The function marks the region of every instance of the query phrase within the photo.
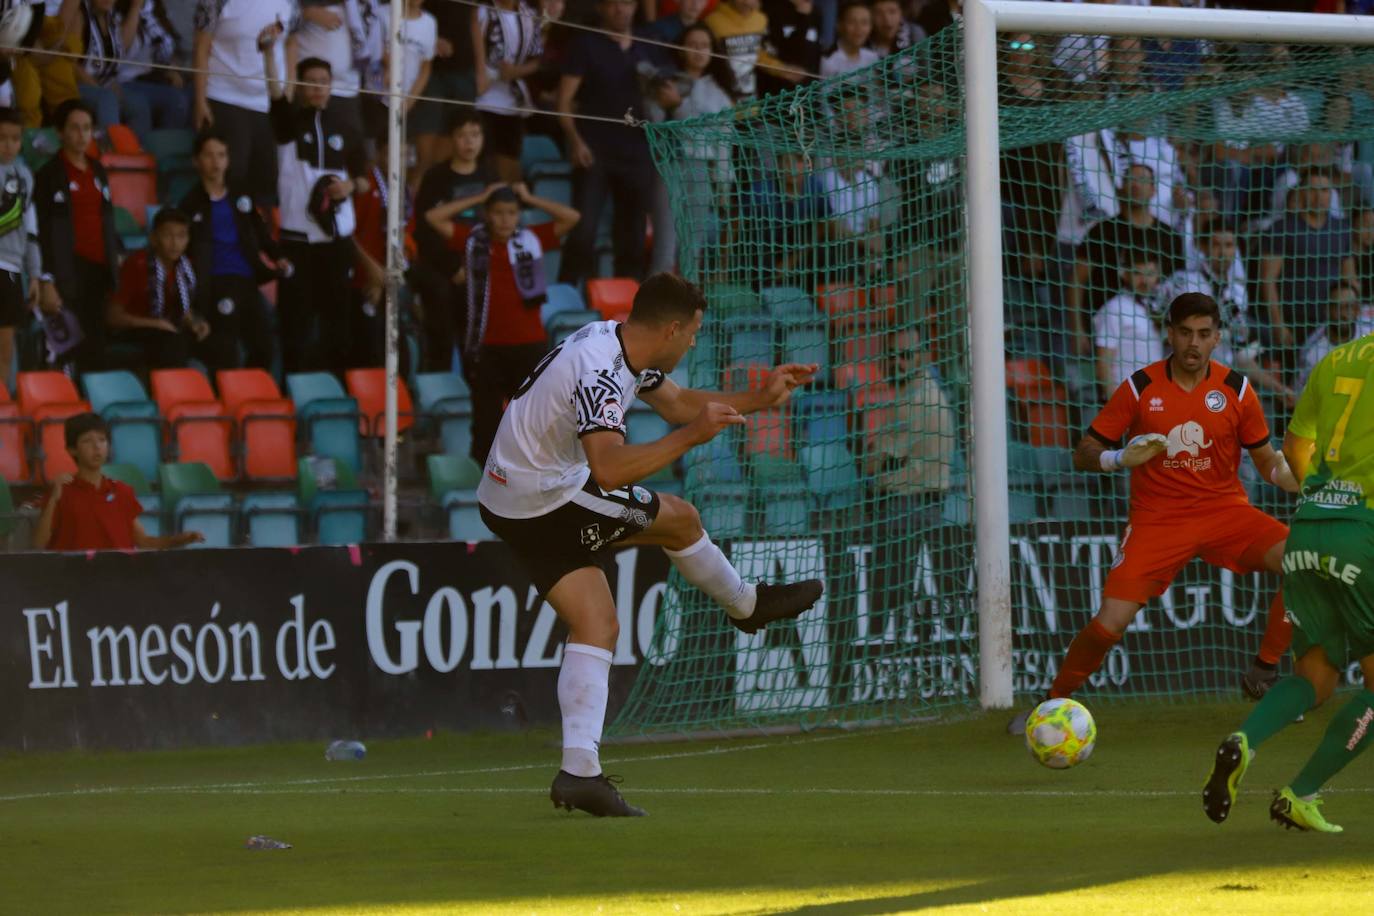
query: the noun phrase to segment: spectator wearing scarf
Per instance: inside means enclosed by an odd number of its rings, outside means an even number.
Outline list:
[[[578,223],[580,215],[570,207],[532,195],[523,184],[491,186],[480,194],[464,197],[429,210],[425,217],[433,229],[446,239],[451,249],[463,252],[468,278],[468,332],[462,355],[468,376],[473,380],[473,417],[472,458],[483,467],[505,405],[546,352],[546,337],[540,312],[548,286],[542,253],[560,245],[560,239]],[[520,205],[541,209],[552,216],[554,221],[529,227],[520,227]],[[455,216],[480,203],[483,207],[483,221],[474,226],[453,223]]]
[[[477,55],[475,70],[477,93],[476,108],[483,113],[487,151],[493,155],[498,175],[505,181],[517,181],[521,178],[520,158],[528,110],[534,107],[525,79],[540,70],[543,46],[539,14],[522,0],[494,0],[494,6],[479,6],[474,23],[474,49]]]
[[[190,238],[190,218],[181,210],[166,207],[156,214],[149,236],[149,247],[128,257],[120,269],[119,286],[107,310],[107,320],[115,342],[126,344],[140,352],[139,368],[157,369],[185,367],[193,355],[213,371],[234,366],[233,339],[211,334],[210,324],[194,310],[198,276],[186,252]]]

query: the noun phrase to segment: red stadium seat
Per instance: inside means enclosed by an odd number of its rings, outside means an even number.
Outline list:
[[[89,404],[80,398],[72,381],[63,373],[51,371],[19,372],[18,379],[20,414],[31,419],[40,445],[42,480],[47,482],[64,473],[75,473],[75,464],[66,450],[64,424],[65,418],[91,410]]]
[[[767,455],[773,457],[792,459],[793,455],[791,431],[792,425],[789,406],[779,407],[756,412],[746,417],[745,451],[747,455]]]
[[[253,480],[294,480],[297,474],[296,427],[293,401],[283,397],[271,376],[261,369],[220,370],[216,378],[226,412],[237,421],[239,433],[239,449],[244,477]]]
[[[20,408],[23,414],[32,417],[39,408],[48,405],[80,402],[81,398],[72,380],[62,373],[54,371],[36,371],[18,373],[18,391]]]
[[[110,144],[113,153],[124,155],[133,155],[145,153],[135,132],[125,124],[111,124],[104,127],[106,137]]]
[[[879,383],[854,391],[854,407],[856,415],[861,419],[866,450],[876,448],[876,438],[890,429],[896,421],[896,392],[890,385]]]
[[[833,319],[845,317],[853,317],[864,310],[867,305],[865,290],[838,284],[828,284],[818,287],[816,297],[819,308]]]
[[[834,386],[843,389],[868,386],[879,383],[886,377],[885,365],[891,349],[887,324],[870,324],[859,319],[847,319],[837,324],[835,332],[839,353],[834,375]]]
[[[1006,362],[1007,385],[1011,395],[1011,407],[1017,419],[1026,426],[1029,445],[1068,448],[1072,446],[1069,414],[1068,410],[1069,394],[1065,386],[1058,382],[1044,363],[1035,359],[1019,359]]]
[[[233,421],[221,403],[215,397],[205,376],[193,369],[153,370],[151,377],[154,398],[169,426],[171,440],[175,443],[177,461],[181,463],[202,462],[210,467],[220,480],[234,479],[236,473],[230,447]]]
[[[629,315],[639,286],[637,281],[627,278],[603,278],[588,280],[586,286],[589,308],[598,312],[607,320],[622,320]]]
[[[0,402],[0,478],[10,483],[28,483],[33,475],[29,462],[28,451],[32,434],[32,424],[29,418],[21,416],[19,406],[9,401],[7,391],[4,400]]]
[[[129,211],[140,228],[147,229],[149,206],[155,207],[160,203],[157,186],[157,173],[155,167],[128,170],[115,168],[108,171],[109,184],[112,203]]]
[[[385,432],[385,370],[380,368],[346,370],[345,379],[348,392],[357,401],[360,414],[360,435],[382,437]],[[416,420],[412,399],[404,380],[398,376],[397,401],[397,429],[399,434],[411,428]]]
[[[4,380],[0,378],[0,403],[11,403],[12,399],[9,391]]]

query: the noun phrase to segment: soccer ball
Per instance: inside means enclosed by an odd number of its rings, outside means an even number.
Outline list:
[[[1080,702],[1066,698],[1045,700],[1033,710],[1027,721],[1025,735],[1027,748],[1033,757],[1044,766],[1055,769],[1068,769],[1087,759],[1094,749],[1097,731],[1092,715]]]

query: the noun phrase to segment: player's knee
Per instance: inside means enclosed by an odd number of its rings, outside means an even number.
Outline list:
[[[670,548],[678,550],[685,549],[700,540],[704,532],[699,512],[692,504],[681,498],[665,494],[660,497],[664,508],[669,514],[671,520],[670,531],[674,541]]]

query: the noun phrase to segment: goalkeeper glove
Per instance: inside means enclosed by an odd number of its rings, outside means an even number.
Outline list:
[[[1108,472],[1123,468],[1133,468],[1145,463],[1163,451],[1167,445],[1167,440],[1164,435],[1156,433],[1137,435],[1129,441],[1124,449],[1103,451],[1100,460],[1102,469]]]
[[[1288,493],[1296,493],[1300,491],[1300,484],[1296,479],[1284,454],[1276,451],[1276,460],[1271,469],[1269,481]]]

